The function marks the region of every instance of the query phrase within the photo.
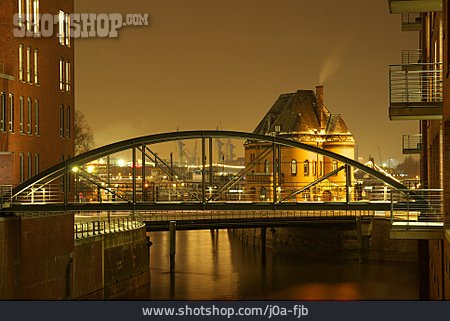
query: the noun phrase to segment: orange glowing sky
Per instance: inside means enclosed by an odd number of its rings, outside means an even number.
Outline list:
[[[388,121],[388,65],[400,63],[402,49],[415,49],[418,42],[416,32],[401,32],[401,16],[388,14],[388,0],[316,0],[131,0],[127,1],[95,0],[76,0],[76,12],[113,13],[149,13],[150,26],[121,28],[118,39],[79,39],[76,43],[76,105],[86,116],[93,128],[98,146],[130,137],[177,130],[214,129],[220,122],[225,130],[252,131],[279,95],[299,89],[311,89],[322,80],[325,87],[325,105],[334,113],[342,114],[359,145],[359,155],[365,158],[370,154],[378,161],[378,145],[384,160],[391,157],[397,160],[401,158],[401,134],[418,132],[418,121]]]

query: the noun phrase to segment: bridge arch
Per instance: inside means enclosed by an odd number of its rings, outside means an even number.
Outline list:
[[[223,138],[240,139],[260,142],[264,142],[287,147],[297,148],[319,154],[360,170],[376,178],[395,189],[400,190],[407,190],[405,186],[397,181],[379,172],[356,161],[336,153],[303,143],[275,136],[262,135],[251,133],[232,131],[206,130],[198,131],[187,131],[163,133],[139,137],[125,140],[110,144],[90,151],[67,160],[44,171],[14,188],[12,194],[13,198],[32,189],[38,185],[59,177],[65,177],[65,173],[69,172],[72,168],[81,166],[97,159],[120,152],[135,148],[173,141],[193,139],[202,139]]]

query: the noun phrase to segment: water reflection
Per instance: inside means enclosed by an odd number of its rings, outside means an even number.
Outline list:
[[[308,258],[272,252],[268,249],[264,255],[261,248],[242,244],[225,230],[216,231],[178,231],[176,242],[176,262],[174,274],[169,273],[169,232],[150,233],[153,244],[151,248],[151,277],[150,300],[211,300],[234,299],[304,300],[355,300],[378,299],[418,299],[416,265],[411,263],[372,262],[368,263],[346,262]]]

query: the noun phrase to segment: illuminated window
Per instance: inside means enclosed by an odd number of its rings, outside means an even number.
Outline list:
[[[307,160],[305,160],[304,165],[304,176],[309,176],[309,161]]]
[[[69,92],[70,92],[71,88],[71,80],[70,76],[71,64],[69,60],[67,60],[65,64],[65,73],[66,91]]]
[[[27,31],[32,31],[32,27],[31,29],[32,23],[32,0],[25,0],[26,2],[26,27]]]
[[[70,30],[70,16],[71,15],[67,14],[65,16],[65,42],[66,46],[70,47],[70,35],[71,37]]]
[[[267,195],[267,191],[265,187],[262,187],[260,193],[260,198],[261,200],[265,200]]]
[[[60,137],[64,138],[64,105],[61,105],[60,108]]]
[[[22,95],[20,98],[20,133],[24,133],[24,100]]]
[[[37,33],[39,32],[40,28],[39,13],[40,15],[39,8],[39,0],[34,0],[33,2],[34,20],[33,18],[34,26],[34,32]]]
[[[26,64],[27,62],[27,82],[30,83],[31,83],[31,51],[31,47],[27,47]]]
[[[265,173],[269,173],[270,168],[269,165],[269,160],[265,160],[264,167],[264,171]]]
[[[6,131],[6,94],[2,92],[0,98],[0,130],[2,131]]]
[[[65,18],[66,16],[64,12],[60,10],[59,13],[59,41],[61,45],[64,45],[65,43]]]
[[[13,94],[9,94],[9,107],[10,111],[9,116],[10,114],[9,121],[9,130],[10,132],[14,132],[14,119],[15,115],[14,110],[14,96]]]
[[[35,134],[38,135],[40,134],[39,121],[39,100],[37,99],[35,99]]]
[[[20,44],[19,47],[19,54],[18,52],[19,57],[18,62],[19,60],[19,81],[23,81],[24,80],[23,69],[23,44]]]
[[[24,27],[23,26],[23,0],[18,0],[18,23],[20,28]]]
[[[297,174],[297,162],[295,159],[291,161],[291,176],[296,176]]]
[[[64,89],[64,59],[62,58],[60,58],[60,64],[59,71],[60,81],[59,79],[60,86],[60,90],[63,91]]]
[[[38,69],[38,65],[39,51],[40,50],[36,49],[34,51],[34,82],[37,86],[39,84]]]
[[[31,98],[28,98],[27,103],[27,109],[28,113],[27,122],[27,132],[30,136],[32,133],[32,102]]]
[[[332,171],[333,171],[337,170],[338,166],[338,164],[337,160],[333,160],[332,165]]]

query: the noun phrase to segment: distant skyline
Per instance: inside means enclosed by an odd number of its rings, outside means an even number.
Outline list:
[[[252,131],[280,94],[306,89],[314,90],[317,84],[324,84],[324,103],[332,113],[341,114],[355,137],[360,155],[367,160],[369,153],[378,160],[378,146],[384,161],[391,158],[397,161],[403,158],[401,151],[401,135],[418,133],[418,121],[388,121],[388,64],[401,63],[401,49],[415,49],[417,45],[417,32],[401,32],[401,16],[389,14],[387,0],[368,1],[348,0],[339,1],[327,0],[314,1],[298,0],[233,0],[221,1],[193,0],[166,0],[96,1],[76,0],[76,12],[135,13],[149,13],[150,26],[121,28],[118,39],[80,39],[76,41],[75,79],[76,107],[81,110],[94,130],[97,146],[136,136],[180,130],[214,129],[221,123],[224,130]]]

